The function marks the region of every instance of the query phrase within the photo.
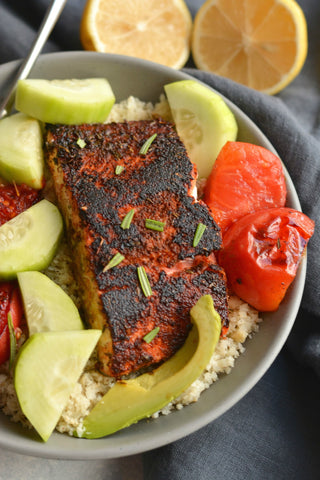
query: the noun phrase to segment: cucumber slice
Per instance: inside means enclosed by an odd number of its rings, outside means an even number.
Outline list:
[[[185,145],[188,153],[191,160],[197,167],[199,178],[207,178],[209,175],[219,152],[226,142],[236,140],[238,129],[237,123],[233,114],[221,96],[214,92],[210,89],[196,81],[190,80],[182,80],[164,86],[165,92],[167,96],[172,114],[177,128],[178,133]]]
[[[14,181],[19,184],[24,183],[36,189],[42,188],[43,184],[44,163],[43,159],[42,140],[42,134],[40,125],[37,120],[22,113],[18,113],[0,120],[0,175],[8,181]]]
[[[115,101],[115,98],[109,82],[103,78],[90,78],[88,79],[54,80],[34,79],[25,79],[18,82],[16,94],[16,101],[15,105],[17,110],[29,115],[43,122],[50,123],[74,124],[104,122],[108,115]]]
[[[50,263],[56,251],[58,244],[63,232],[63,223],[61,215],[57,207],[46,200],[42,200],[4,224],[0,228],[0,279],[10,279],[16,277],[17,272],[29,270],[41,270],[47,267]]]
[[[17,276],[22,296],[27,323],[30,336],[37,332],[52,331],[63,331],[82,330],[84,327],[77,308],[71,298],[66,294],[62,288],[41,272],[35,271],[19,272]]]
[[[32,335],[21,348],[18,355],[14,375],[14,382],[17,395],[22,410],[44,441],[48,440],[58,421],[71,393],[87,362],[101,334],[101,330],[83,330],[70,332],[43,332]]]

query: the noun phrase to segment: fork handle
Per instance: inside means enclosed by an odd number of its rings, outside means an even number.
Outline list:
[[[46,14],[39,29],[37,36],[34,41],[28,55],[22,63],[16,75],[13,80],[8,92],[4,98],[0,105],[0,119],[1,119],[10,113],[14,104],[14,100],[17,84],[20,79],[24,79],[28,76],[30,71],[48,38],[58,19],[67,1],[68,0],[52,0],[46,12]]]

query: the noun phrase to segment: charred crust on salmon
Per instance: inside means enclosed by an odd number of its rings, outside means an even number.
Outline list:
[[[81,288],[86,319],[92,327],[104,330],[99,346],[99,367],[102,372],[117,378],[159,364],[168,358],[183,344],[190,329],[189,310],[203,294],[211,294],[224,326],[228,325],[226,282],[224,271],[216,264],[214,252],[221,248],[221,233],[206,205],[193,197],[196,178],[196,171],[172,123],[159,120],[78,126],[46,125],[45,154],[53,179],[59,204],[65,219],[75,259],[74,264],[75,274]],[[136,269],[143,266],[153,295],[145,297]],[[145,219],[152,219],[164,224],[163,232],[146,228]],[[193,240],[197,227],[200,223],[206,226],[198,246],[193,247]],[[121,254],[121,262],[114,268],[104,269],[117,252]],[[158,326],[160,331],[150,343],[145,342],[143,336]],[[139,153],[143,143],[156,133],[146,153]],[[123,221],[129,211],[133,215],[128,227],[123,228]],[[80,137],[83,141],[80,148],[77,142]]]

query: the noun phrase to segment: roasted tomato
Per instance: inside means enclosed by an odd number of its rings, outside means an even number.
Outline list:
[[[288,208],[272,208],[246,215],[231,225],[223,238],[223,247],[219,255],[219,262],[225,269],[230,287],[235,294],[260,311],[273,311],[277,309],[291,283],[295,277],[301,258],[308,242],[314,231],[314,222],[301,212]]]
[[[39,201],[40,192],[26,185],[20,185],[16,186],[12,184],[2,185],[0,187],[0,225],[8,221],[24,211],[38,201]]]
[[[285,205],[287,191],[285,181],[282,164],[279,158],[267,149],[256,145],[240,142],[227,142],[220,152],[205,186],[204,193],[204,200],[211,210],[214,217],[223,232],[236,220],[247,214],[264,208],[281,207]]]
[[[13,326],[17,337],[20,333],[20,327],[23,316],[23,309],[17,282],[2,282],[0,285],[0,365],[8,360],[10,355],[10,337],[8,325],[8,314],[11,313]],[[40,199],[40,192],[26,185],[21,185],[17,186],[9,184],[7,185],[0,185],[0,226],[24,211],[35,203]]]
[[[8,323],[8,314],[10,313],[17,340],[21,332],[20,328],[23,316],[23,309],[19,289],[17,282],[4,282],[0,284],[0,365],[9,359],[10,355],[10,337]]]

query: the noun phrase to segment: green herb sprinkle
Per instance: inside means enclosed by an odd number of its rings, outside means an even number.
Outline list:
[[[193,242],[193,247],[196,247],[199,243],[202,237],[204,232],[207,227],[203,223],[199,223],[197,226],[194,237]]]
[[[160,327],[156,327],[148,333],[143,337],[143,340],[147,343],[149,343],[156,337],[160,330]]]
[[[126,215],[123,220],[121,224],[121,228],[124,229],[129,229],[130,226],[134,215],[135,211],[134,209],[131,209]]]
[[[120,165],[117,165],[115,169],[115,173],[116,175],[120,175],[123,171],[124,170],[124,166]]]
[[[13,324],[11,312],[9,311],[7,319],[8,326],[10,339],[10,351],[9,364],[9,368],[11,369],[14,363],[16,355],[17,350],[17,346],[16,337]]]
[[[161,232],[163,232],[165,225],[165,223],[163,222],[148,218],[148,219],[145,220],[145,227],[149,229]]]
[[[86,142],[81,138],[78,138],[77,142],[76,142],[77,144],[80,148],[84,148],[86,146]]]
[[[151,287],[149,282],[148,277],[143,266],[141,266],[137,268],[137,271],[138,277],[140,284],[141,288],[145,296],[148,297],[152,295],[152,292]]]
[[[110,269],[115,267],[121,263],[125,258],[123,255],[118,252],[117,252],[108,263],[105,267],[104,266],[103,272],[105,272]]]
[[[146,154],[152,143],[155,139],[157,136],[157,134],[155,133],[146,140],[141,148],[139,153],[142,155],[146,155]]]

